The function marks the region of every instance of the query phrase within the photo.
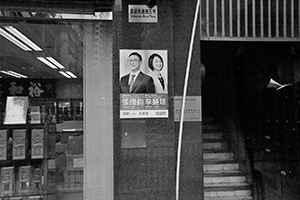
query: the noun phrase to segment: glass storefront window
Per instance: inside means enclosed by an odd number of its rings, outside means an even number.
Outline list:
[[[78,200],[83,199],[84,181],[84,167],[86,161],[84,157],[84,139],[86,132],[84,126],[85,106],[85,92],[84,87],[85,73],[91,74],[83,70],[95,61],[87,59],[92,48],[94,52],[94,46],[89,44],[95,43],[94,33],[89,32],[86,24],[95,29],[93,22],[80,20],[63,21],[66,19],[73,19],[73,15],[58,14],[50,13],[0,11],[0,18],[0,123],[0,198],[19,199],[74,199]],[[111,13],[99,14],[95,16],[83,16],[79,19],[99,20],[98,19],[111,20]]]

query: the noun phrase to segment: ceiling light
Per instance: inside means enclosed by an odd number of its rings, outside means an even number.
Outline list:
[[[14,77],[19,78],[29,78],[26,76],[13,71],[0,71],[0,72]]]
[[[57,69],[57,67],[49,61],[43,57],[37,57],[38,61],[39,60],[50,67],[54,69]]]
[[[66,71],[67,74],[73,78],[77,78],[76,74],[75,76],[71,71]]]
[[[65,19],[73,19],[90,20],[112,20],[113,16],[113,12],[96,12],[93,14],[80,14],[62,13],[56,13],[55,15],[49,16],[50,18]]]
[[[43,50],[28,38],[15,28],[12,26],[4,26],[4,28],[14,35],[16,37],[19,39],[27,45],[36,51],[43,51]]]
[[[13,75],[18,76],[21,78],[28,78],[28,77],[13,71],[8,71],[9,73]]]
[[[48,60],[57,66],[58,68],[62,69],[65,67],[62,65],[52,57],[46,57],[47,61]]]
[[[0,29],[0,35],[1,35],[16,45],[25,51],[32,51],[31,49],[22,43],[14,37],[13,36],[9,34],[1,28]]]
[[[60,71],[58,72],[67,78],[71,78],[71,76],[67,74],[67,73],[63,71]]]

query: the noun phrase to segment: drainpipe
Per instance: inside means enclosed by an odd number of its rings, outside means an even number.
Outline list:
[[[189,51],[187,63],[185,79],[183,94],[181,110],[180,121],[179,133],[178,140],[177,160],[176,179],[176,200],[179,200],[179,187],[180,165],[181,155],[182,139],[183,123],[185,106],[185,102],[186,98],[187,88],[189,77],[190,65],[192,56],[194,40],[196,28],[199,12],[200,4],[200,0],[197,0],[197,4],[196,6],[194,19],[191,37]]]

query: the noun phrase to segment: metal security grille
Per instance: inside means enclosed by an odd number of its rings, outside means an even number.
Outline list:
[[[259,41],[300,41],[300,0],[201,0],[201,40],[226,40]]]

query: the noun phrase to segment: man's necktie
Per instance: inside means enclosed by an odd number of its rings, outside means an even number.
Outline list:
[[[129,86],[129,92],[132,92],[133,85],[134,83],[134,79],[135,75],[133,73],[131,76],[131,80]]]

